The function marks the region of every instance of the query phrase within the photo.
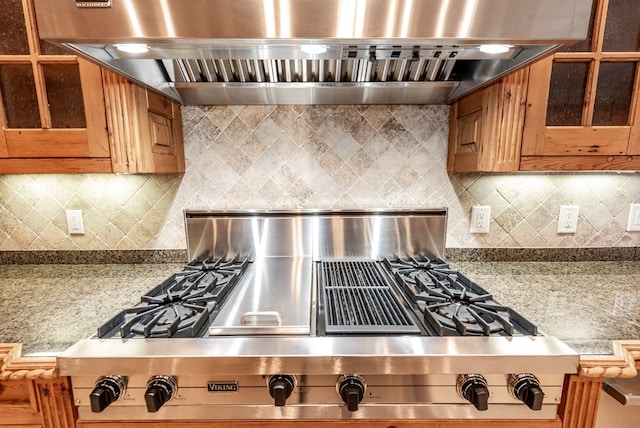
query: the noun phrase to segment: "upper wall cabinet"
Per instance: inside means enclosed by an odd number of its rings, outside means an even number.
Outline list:
[[[34,16],[32,0],[5,0],[0,15],[0,152],[0,173],[67,173],[90,172],[184,172],[184,164],[180,113],[179,106],[171,101],[135,85],[91,63],[71,55],[63,49],[39,40]]]
[[[624,0],[596,0],[594,4],[591,29],[587,40],[571,46],[529,67],[527,80],[519,80],[525,95],[520,101],[524,110],[524,121],[505,113],[504,109],[495,109],[483,101],[483,107],[486,111],[486,122],[514,130],[507,140],[491,137],[481,139],[481,153],[502,152],[516,153],[518,158],[511,163],[512,169],[505,168],[494,155],[489,154],[490,162],[464,163],[460,148],[461,122],[460,105],[468,100],[463,99],[453,105],[449,157],[449,170],[453,172],[484,171],[640,170],[640,44],[640,8],[637,3]],[[501,81],[480,92],[496,92],[503,97],[512,97],[513,88]],[[484,136],[497,131],[489,130],[479,135]]]

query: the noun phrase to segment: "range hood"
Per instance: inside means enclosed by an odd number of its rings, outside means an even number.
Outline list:
[[[593,0],[188,0],[34,0],[40,39],[61,44],[86,57],[187,105],[204,104],[441,104],[450,102],[568,44],[586,38]]]

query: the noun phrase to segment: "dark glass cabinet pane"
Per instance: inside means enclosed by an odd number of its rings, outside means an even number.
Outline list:
[[[577,125],[581,125],[584,101],[586,83],[590,63],[570,63],[554,62],[552,72],[547,112],[546,123],[549,126],[559,126],[564,125],[568,126]]]
[[[71,50],[60,46],[54,43],[40,40],[40,45],[41,53],[45,55],[75,55]]]
[[[21,0],[3,0],[0,9],[0,55],[29,55],[29,49],[26,32],[26,27]]]
[[[636,63],[630,62],[622,62],[620,63],[601,63],[598,79],[592,125],[597,126],[623,126],[628,125],[630,106],[636,70]]]
[[[79,70],[77,64],[59,64],[57,65],[44,65],[43,68],[48,101],[53,128],[85,128],[86,124]]]
[[[591,14],[587,37],[585,40],[576,43],[559,49],[559,52],[585,52],[592,51],[593,34],[593,30],[595,17],[595,13],[598,1],[594,0],[592,5],[592,9]]]
[[[0,64],[0,90],[6,115],[7,123],[7,128],[41,128],[38,104],[32,66],[29,64]]]
[[[637,51],[640,46],[640,0],[610,0],[606,19],[606,23],[603,42],[603,52],[628,52]]]

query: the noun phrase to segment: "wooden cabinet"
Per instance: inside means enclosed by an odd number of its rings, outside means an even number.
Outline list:
[[[184,172],[180,109],[176,103],[117,76],[56,46],[39,41],[32,0],[6,0],[0,13],[2,39],[0,45],[0,173],[67,173],[90,172]]]
[[[448,170],[458,172],[485,171],[517,171],[519,167],[520,151],[520,143],[522,136],[525,108],[527,85],[529,72],[526,68],[504,78],[498,83],[470,95],[453,104],[451,111],[450,128],[450,139],[448,161]]]
[[[110,146],[113,172],[128,173],[161,173],[184,172],[184,158],[181,113],[179,106],[174,102],[163,96],[134,84],[119,75],[103,70],[103,81],[106,104]]]
[[[489,158],[472,166],[456,160],[460,157],[457,140],[464,123],[453,116],[448,169],[452,172],[483,171],[564,171],[589,170],[640,170],[640,39],[640,9],[623,0],[595,0],[591,29],[587,40],[567,48],[531,65],[528,70],[528,79],[518,81],[524,85],[524,122],[519,121],[520,116],[506,114],[504,109],[491,107],[491,98],[482,101],[484,124],[489,123],[497,129],[481,134],[489,137],[482,142],[484,153],[492,153]],[[508,76],[501,81],[480,91],[485,94],[500,91],[513,76]],[[511,169],[505,169],[500,156],[505,151],[516,154]],[[452,105],[453,115],[465,103],[476,94],[472,94]],[[491,136],[492,131],[511,128],[514,132],[505,136]]]
[[[0,428],[6,427],[37,428],[73,428],[77,419],[77,412],[73,403],[71,387],[69,377],[55,377],[55,367],[56,361],[54,357],[30,358],[21,358],[21,348],[19,344],[0,344],[0,412]]]

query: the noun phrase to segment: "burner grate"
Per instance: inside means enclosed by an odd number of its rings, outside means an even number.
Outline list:
[[[202,330],[211,320],[248,265],[248,260],[236,260],[226,261],[220,260],[208,261],[194,262],[187,265],[182,271],[172,275],[142,296],[138,305],[122,311],[98,328],[98,337],[108,337],[118,334],[121,338],[136,337],[198,337]]]
[[[325,330],[327,334],[352,333],[420,333],[419,329],[412,318],[404,308],[385,275],[381,270],[379,263],[371,261],[321,261],[319,268],[319,281],[323,294],[323,303]]]
[[[487,336],[504,335],[512,336],[517,334],[538,335],[537,327],[532,323],[510,308],[499,304],[493,300],[493,296],[477,284],[455,270],[450,268],[448,264],[437,258],[422,257],[405,259],[385,260],[385,264],[406,293],[423,315],[429,329],[437,336],[458,335],[462,336],[473,335]]]

